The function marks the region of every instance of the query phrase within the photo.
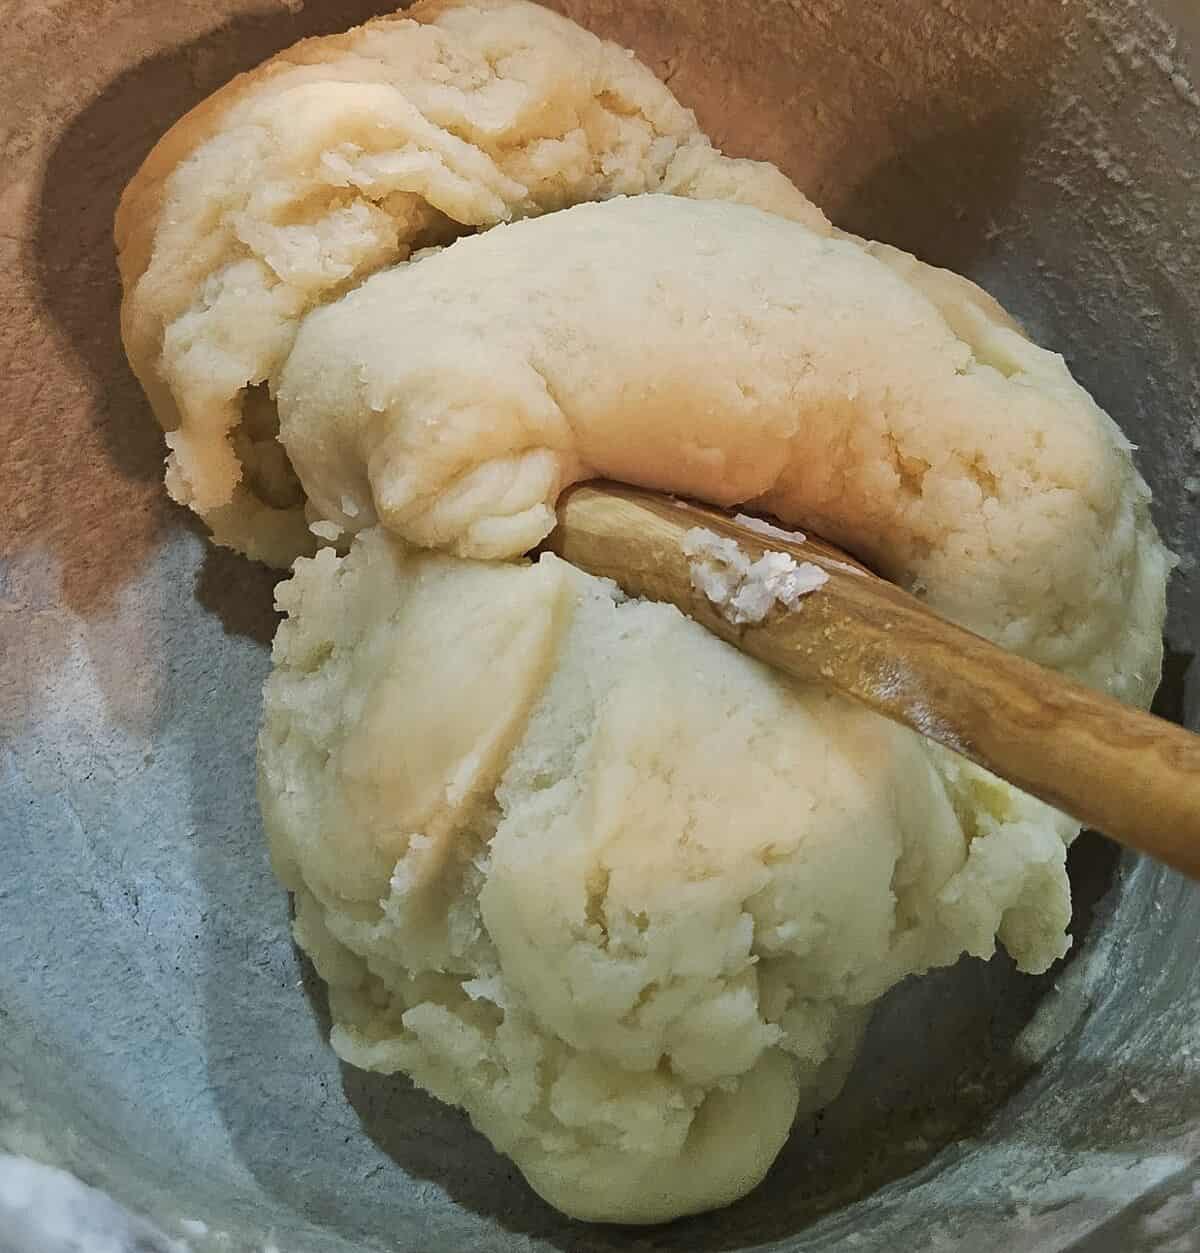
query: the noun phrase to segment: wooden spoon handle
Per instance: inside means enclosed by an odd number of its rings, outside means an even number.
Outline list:
[[[1200,879],[1200,737],[1012,654],[936,615],[911,596],[815,538],[801,544],[765,536],[712,509],[617,484],[587,484],[571,490],[558,503],[559,524],[546,546],[585,571],[613,579],[631,595],[670,603],[742,651],[798,679],[823,683],[965,756],[1003,778],[1125,844]],[[791,610],[776,608],[758,625],[733,625],[693,585],[681,537],[697,525],[736,540],[750,559],[774,549],[822,567],[830,581]]]

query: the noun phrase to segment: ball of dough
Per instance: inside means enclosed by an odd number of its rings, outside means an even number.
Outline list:
[[[667,606],[639,602],[549,556],[535,564],[477,562],[414,552],[376,528],[359,536],[345,558],[326,548],[278,589],[283,610],[260,742],[260,796],[276,869],[296,895],[296,934],[329,984],[335,1049],[353,1065],[406,1073],[438,1097],[459,1105],[548,1201],[576,1218],[654,1222],[728,1203],[758,1183],[785,1140],[796,1111],[823,1105],[841,1085],[871,1002],[907,974],[993,950],[997,932],[1025,969],[1042,970],[1065,950],[1070,907],[1063,853],[1076,827],[1041,804],[825,691],[788,684]]]
[[[305,320],[279,380],[281,438],[316,510],[349,530],[375,519],[412,542],[476,557],[511,557],[531,548],[553,528],[555,497],[570,482],[598,475],[729,505],[747,502],[838,541],[901,585],[923,590],[938,611],[1003,646],[1132,700],[1147,700],[1159,676],[1167,557],[1149,517],[1149,494],[1118,428],[1071,377],[1060,357],[1037,347],[983,307],[933,293],[858,244],[743,205],[650,195],[575,208],[491,231],[380,275]]]
[[[401,14],[380,18],[344,34],[306,40],[230,83],[179,121],[156,146],[122,197],[115,230],[123,285],[122,332],[127,354],[168,437],[168,490],[205,519],[217,541],[279,566],[312,549],[304,492],[279,444],[271,390],[305,312],[337,299],[369,274],[459,235],[584,201],[653,190],[745,200],[829,230],[822,214],[772,165],[722,157],[664,85],[625,50],[526,0],[423,0]]]

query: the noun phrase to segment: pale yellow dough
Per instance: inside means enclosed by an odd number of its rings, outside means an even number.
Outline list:
[[[907,974],[1005,945],[1025,971],[1041,971],[1066,950],[1070,905],[1064,858],[1075,824],[962,761],[818,689],[789,686],[666,607],[629,601],[553,558],[521,559],[550,529],[561,488],[595,473],[768,512],[842,542],[949,616],[1012,649],[1142,704],[1159,678],[1167,557],[1126,440],[1053,354],[1036,347],[985,292],[888,247],[841,234],[776,168],[719,154],[670,92],[628,54],[525,0],[424,1],[401,15],[291,49],[205,102],[164,137],[125,194],[117,223],[127,353],[169,437],[168,489],[207,521],[217,541],[281,566],[341,535],[285,581],[260,745],[260,798],[276,867],[296,898],[296,935],[330,985],[334,1048],[351,1063],[412,1078],[468,1115],[550,1203],[579,1218],[660,1221],[729,1202],[754,1187],[779,1151],[797,1110],[819,1107],[839,1090],[872,1002]]]
[[[990,956],[997,932],[1025,970],[1039,971],[1064,952],[1070,910],[1064,848],[1077,827],[1050,809],[820,688],[794,689],[666,606],[622,600],[613,588],[558,561],[488,563],[412,553],[376,528],[360,536],[344,559],[327,548],[279,588],[283,609],[260,743],[260,796],[276,869],[296,895],[296,934],[329,984],[335,1049],[356,1066],[406,1073],[441,1098],[459,1105],[548,1201],[576,1218],[654,1222],[731,1202],[757,1184],[782,1145],[797,1111],[822,1106],[841,1086],[871,1002],[907,974],[952,962],[963,952]]]
[[[124,293],[121,318],[126,353],[168,435],[168,491],[205,518],[215,540],[279,567],[314,548],[304,494],[279,446],[270,394],[305,312],[339,298],[369,274],[466,233],[590,200],[653,191],[746,201],[828,230],[824,216],[773,165],[724,157],[701,133],[692,114],[632,55],[529,0],[421,0],[402,13],[381,17],[342,35],[306,40],[235,80],[180,120],[156,146],[122,196],[115,231]]]
[[[746,501],[843,544],[901,585],[921,588],[938,611],[1014,650],[1135,701],[1152,693],[1159,671],[1166,557],[1149,516],[1149,494],[1118,428],[1072,378],[1062,361],[962,297],[938,304],[922,286],[857,244],[744,205],[648,195],[585,206],[490,231],[378,276],[304,322],[279,379],[280,433],[314,507],[351,531],[377,520],[411,542],[472,557],[514,557],[536,545],[553,527],[555,498],[566,484],[605,476],[732,506]]]

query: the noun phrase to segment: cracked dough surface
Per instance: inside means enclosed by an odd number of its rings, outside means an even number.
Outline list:
[[[746,503],[827,536],[905,587],[921,586],[941,613],[1011,649],[1131,699],[1147,697],[1158,677],[1165,556],[1149,517],[1149,494],[1118,428],[1071,377],[1062,361],[962,297],[939,304],[907,276],[857,244],[745,205],[650,195],[582,206],[493,230],[377,276],[304,322],[278,384],[281,436],[317,510],[351,530],[374,520],[413,543],[472,557],[516,557],[551,531],[558,491],[580,478],[609,477],[730,506]]]
[[[299,563],[278,597],[289,616],[278,634],[260,744],[260,796],[276,869],[296,898],[296,935],[329,985],[334,1048],[353,1065],[406,1073],[438,1097],[459,1105],[548,1201],[576,1218],[655,1222],[731,1202],[757,1184],[783,1144],[796,1112],[824,1105],[843,1083],[871,1002],[907,974],[993,951],[997,933],[1025,970],[1040,971],[1065,951],[1070,908],[1064,849],[1078,828],[1057,813],[905,731],[821,689],[791,686],[667,606],[623,600],[612,587],[548,555],[535,564],[469,561],[411,551],[377,527],[360,535],[345,558],[328,549]]]
[[[407,13],[290,49],[199,106],[164,137],[124,196],[117,222],[126,350],[169,437],[168,489],[205,519],[219,542],[295,571],[277,593],[283,610],[260,738],[260,800],[277,870],[296,898],[296,935],[330,985],[334,1048],[360,1067],[403,1072],[468,1115],[549,1202],[578,1217],[651,1222],[724,1204],[755,1186],[780,1148],[794,1115],[837,1093],[872,1001],[907,974],[1005,945],[1024,970],[1040,971],[1066,950],[1070,903],[1063,861],[1075,824],[982,772],[821,690],[786,684],[668,608],[632,601],[553,558],[521,559],[552,526],[555,497],[567,483],[596,473],[772,513],[841,541],[949,616],[1012,649],[1131,700],[1147,702],[1159,675],[1167,557],[1126,440],[1065,369],[973,284],[885,246],[843,235],[775,168],[717,153],[666,88],[624,51],[523,0],[424,1]],[[309,524],[357,535],[346,553],[315,549]]]
[[[772,165],[725,157],[700,133],[693,115],[628,51],[527,0],[425,0],[341,35],[305,40],[227,85],[179,121],[156,146],[122,196],[115,231],[123,289],[122,333],[127,355],[168,437],[167,490],[205,519],[216,541],[280,567],[312,549],[304,492],[275,437],[277,427],[270,394],[304,314],[338,298],[374,271],[405,261],[414,251],[505,222],[592,200],[651,191],[744,200],[829,230],[823,215]]]

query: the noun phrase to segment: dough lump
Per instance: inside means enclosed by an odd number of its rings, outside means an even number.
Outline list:
[[[313,548],[304,492],[277,440],[272,388],[304,313],[337,299],[368,275],[459,235],[586,201],[649,191],[744,200],[829,230],[823,215],[773,165],[725,157],[713,149],[688,110],[630,53],[528,0],[425,0],[341,35],[305,40],[235,80],[181,119],[156,146],[122,197],[115,229],[124,294],[121,329],[128,357],[168,435],[168,491],[203,516],[216,541],[278,566]]]
[[[512,557],[535,546],[553,527],[555,498],[566,484],[589,477],[611,477],[728,506],[746,502],[840,542],[894,581],[922,589],[941,613],[1009,648],[1132,700],[1147,699],[1158,679],[1166,556],[1149,517],[1149,490],[1133,466],[1128,441],[1055,356],[981,309],[956,299],[951,317],[923,288],[861,246],[745,205],[649,195],[578,207],[460,241],[430,257],[374,276],[338,302],[307,317],[279,379],[280,434],[315,509],[350,531],[375,519],[413,543],[473,557]]]
[[[376,528],[359,535],[345,558],[328,549],[301,561],[277,595],[288,616],[277,636],[260,743],[260,797],[276,870],[296,897],[296,935],[329,985],[334,1048],[353,1065],[408,1074],[439,1098],[459,1105],[551,1204],[580,1219],[656,1222],[731,1202],[756,1185],[783,1144],[796,1113],[826,1104],[842,1083],[872,1001],[907,974],[993,951],[997,933],[1025,970],[1040,971],[1064,952],[1070,910],[1064,848],[1077,827],[1045,806],[823,689],[791,686],[667,606],[624,600],[613,587],[554,558],[497,564],[415,552]]]

